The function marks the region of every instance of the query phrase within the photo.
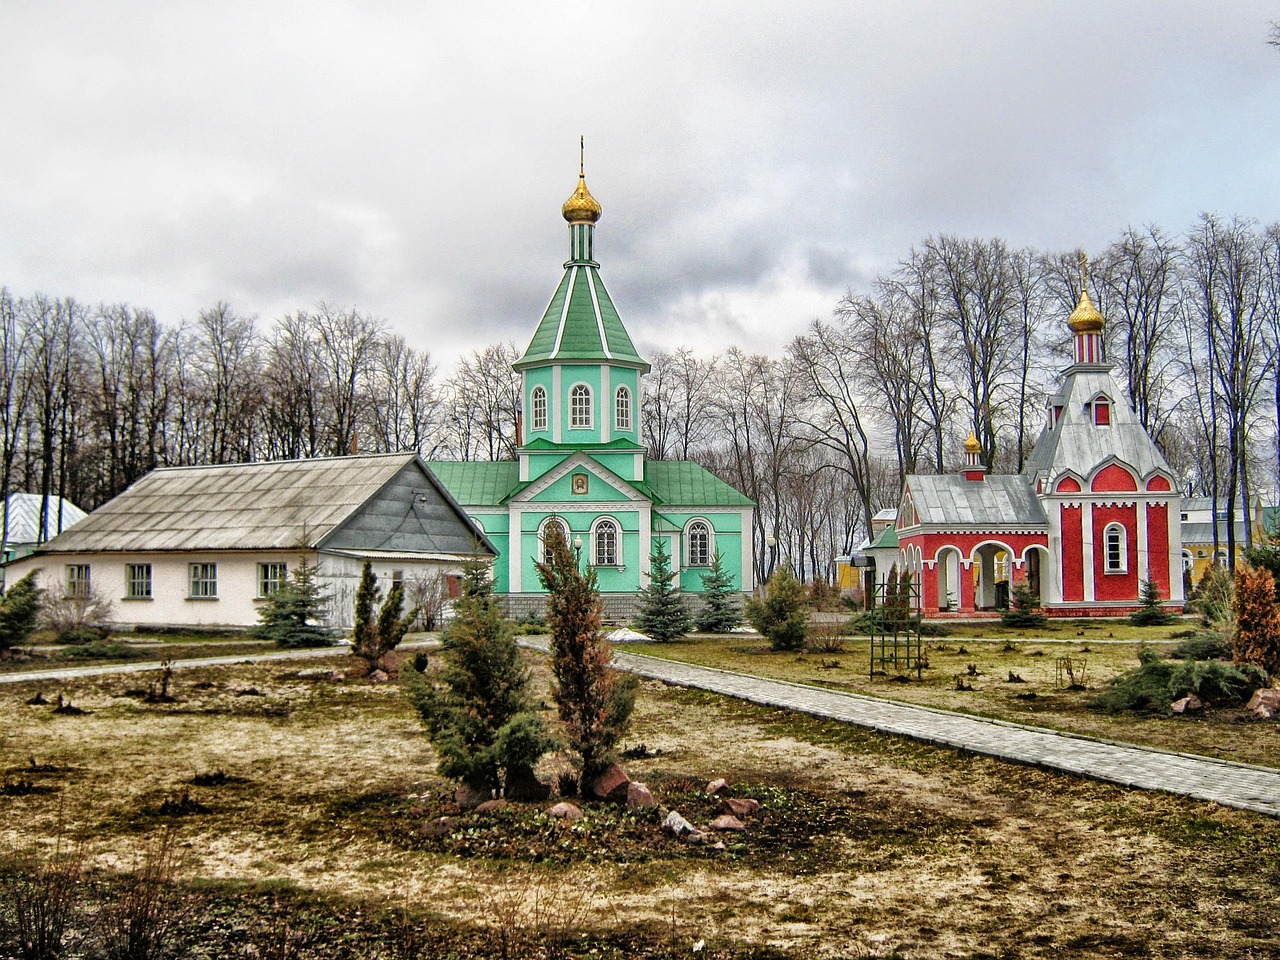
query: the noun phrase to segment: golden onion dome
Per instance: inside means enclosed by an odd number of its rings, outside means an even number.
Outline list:
[[[1101,332],[1106,324],[1102,315],[1093,304],[1086,289],[1082,289],[1081,295],[1076,307],[1070,315],[1068,323],[1071,330],[1076,334]]]
[[[601,206],[591,194],[586,185],[584,177],[581,173],[576,190],[564,204],[562,208],[562,214],[565,220],[571,224],[578,223],[595,223],[600,219],[602,212]]]
[[[980,452],[980,444],[974,432],[971,431],[966,440],[964,445],[966,453],[971,454],[976,454]]]

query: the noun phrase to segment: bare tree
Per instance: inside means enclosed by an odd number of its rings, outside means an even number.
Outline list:
[[[1211,458],[1216,458],[1219,422],[1225,427],[1226,481],[1225,497],[1230,518],[1238,501],[1248,518],[1250,497],[1248,443],[1260,390],[1267,375],[1268,346],[1266,341],[1268,294],[1267,264],[1263,244],[1253,222],[1237,218],[1227,223],[1206,213],[1188,239],[1189,310],[1196,321],[1193,329],[1200,336],[1188,338],[1192,348],[1202,348],[1207,373],[1203,379],[1197,374],[1198,385],[1208,392],[1208,406],[1202,417],[1209,429]],[[1228,567],[1235,569],[1235,523],[1226,523]],[[1218,507],[1218,482],[1215,468],[1213,482],[1214,508]],[[1252,544],[1251,524],[1245,523],[1246,544]]]
[[[449,432],[449,454],[461,460],[509,460],[515,457],[517,426],[521,408],[521,377],[511,369],[519,354],[512,343],[499,343],[474,352],[462,361],[453,377],[446,384],[447,428]]]

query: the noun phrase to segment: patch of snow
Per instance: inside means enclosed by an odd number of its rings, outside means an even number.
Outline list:
[[[729,632],[731,633],[740,634],[755,634],[757,631],[752,627],[744,625],[733,627]]]
[[[611,643],[646,643],[653,642],[652,638],[629,628],[624,627],[612,631],[606,635],[606,639]]]

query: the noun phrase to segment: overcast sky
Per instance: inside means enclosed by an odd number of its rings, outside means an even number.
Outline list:
[[[371,311],[448,367],[463,352],[503,338],[525,345],[559,278],[569,241],[559,208],[576,184],[579,134],[586,135],[587,184],[604,208],[595,243],[604,278],[642,354],[685,344],[707,352],[731,346],[776,353],[850,288],[861,289],[923,238],[940,233],[995,237],[1044,249],[1102,249],[1128,224],[1183,230],[1203,211],[1280,220],[1280,50],[1265,43],[1280,4],[1239,0],[1140,2],[956,2],[445,3],[399,0],[84,2],[2,0],[0,17],[0,283],[19,296],[39,292],[146,306],[173,324],[222,299],[261,321],[322,302]]]

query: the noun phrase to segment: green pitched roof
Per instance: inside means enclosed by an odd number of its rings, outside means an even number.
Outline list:
[[[641,445],[626,438],[619,438],[603,443],[555,443],[544,438],[536,438],[523,445],[522,449],[536,451],[555,451],[561,453],[565,452],[566,447],[570,447],[574,450],[605,452],[638,452],[646,449]]]
[[[646,484],[658,502],[676,506],[752,506],[754,502],[734,488],[693,461],[651,461],[646,464]]]
[[[898,548],[899,542],[895,525],[890,525],[882,531],[876,539],[870,546],[871,549],[892,548]]]
[[[519,464],[514,461],[431,461],[428,466],[458,503],[465,506],[488,505],[500,505],[514,492],[522,486],[519,476]]]
[[[615,363],[649,370],[649,364],[638,355],[594,265],[571,261],[524,354],[513,366],[517,370],[542,363],[570,361]]]

